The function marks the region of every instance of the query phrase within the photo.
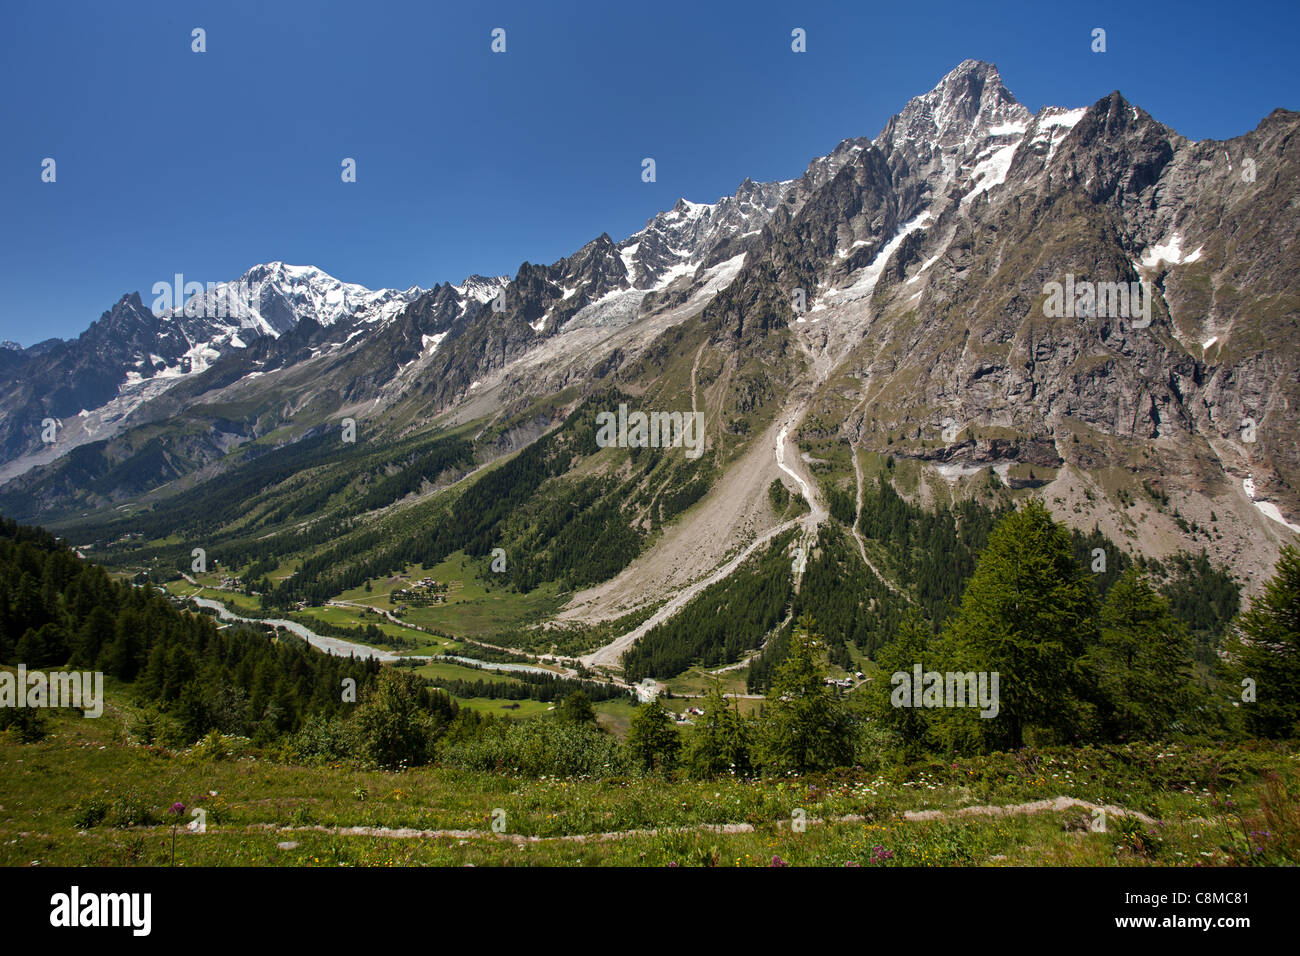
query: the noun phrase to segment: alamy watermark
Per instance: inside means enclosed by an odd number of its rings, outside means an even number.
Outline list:
[[[152,895],[148,892],[94,893],[81,891],[78,885],[72,885],[69,892],[53,894],[50,899],[51,911],[49,919],[51,927],[62,928],[90,927],[95,928],[129,928],[136,937],[149,936],[151,929]]]
[[[1134,329],[1149,327],[1151,320],[1151,297],[1141,282],[1092,282],[1084,280],[1076,281],[1075,275],[1066,273],[1065,282],[1046,282],[1042,291],[1047,297],[1043,306],[1044,316],[1050,318],[1088,318],[1095,317],[1132,319]]]
[[[997,716],[999,709],[999,672],[946,672],[924,671],[922,665],[917,663],[912,672],[898,671],[891,676],[891,683],[895,688],[891,694],[891,702],[894,707],[980,707],[980,717],[992,718]]]
[[[620,403],[617,412],[603,411],[596,414],[597,435],[596,442],[598,447],[646,447],[657,448],[684,447],[687,458],[696,459],[703,453],[704,412],[629,412],[626,403]]]
[[[172,282],[163,280],[154,284],[151,291],[155,298],[151,308],[155,317],[160,317],[169,310],[193,318],[226,318],[249,320],[257,313],[254,306],[257,295],[247,280],[231,283],[218,283],[209,281],[206,285],[197,281],[185,282],[183,274],[176,273]]]
[[[0,707],[19,708],[55,708],[68,707],[82,709],[86,718],[99,718],[103,711],[103,672],[32,671],[28,673],[25,664],[18,664],[16,674],[8,671],[0,671]]]

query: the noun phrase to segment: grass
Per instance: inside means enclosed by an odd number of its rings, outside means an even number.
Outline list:
[[[425,568],[421,563],[405,569],[402,573],[383,578],[371,579],[371,590],[367,592],[364,585],[345,591],[338,595],[338,599],[391,610],[395,604],[391,599],[392,591],[406,587],[413,581],[417,581],[427,576],[440,580],[446,580],[438,576],[438,568]]]
[[[499,698],[453,696],[460,706],[501,717],[524,718],[547,713],[552,706],[552,702],[529,699],[508,700]],[[415,673],[425,677],[453,680],[485,681],[494,684],[522,685],[522,681],[499,672],[477,669],[452,662],[434,661],[415,669]]]
[[[415,673],[425,677],[449,679],[449,680],[488,681],[496,683],[522,684],[520,680],[506,676],[501,672],[479,669],[453,662],[432,661],[415,668]]]
[[[420,654],[442,652],[459,646],[454,642],[411,628],[398,625],[379,614],[368,614],[360,609],[331,605],[324,607],[312,607],[303,612],[304,616],[346,627],[363,627],[373,623],[386,635],[414,642],[414,647],[401,649],[403,653]],[[358,643],[368,643],[362,640]]]
[[[664,682],[673,694],[679,696],[703,696],[713,688],[715,680],[721,679],[724,693],[746,693],[746,678],[749,668],[741,668],[725,671],[715,676],[707,669],[696,665],[679,675]]]
[[[512,700],[485,698],[470,698],[456,697],[458,704],[463,707],[497,716],[516,718],[524,718],[536,716],[549,712],[554,706],[551,702],[528,699]]]
[[[700,781],[635,777],[599,780],[526,779],[433,766],[392,774],[344,765],[306,766],[281,762],[247,747],[226,759],[131,744],[125,731],[129,709],[117,687],[110,687],[110,706],[100,720],[52,713],[46,739],[23,745],[12,732],[0,733],[0,865],[164,865],[169,861],[172,803],[205,810],[208,831],[177,834],[177,865],[669,865],[768,866],[774,856],[793,865],[1209,865],[1296,862],[1300,776],[1296,746],[1247,744],[1235,749],[1175,745],[1040,751],[794,778]],[[1011,804],[1063,795],[1148,812],[1160,822],[1149,826],[1112,817],[1105,832],[1092,831],[1087,810],[925,820],[907,819],[907,811]],[[415,838],[335,831],[347,827],[459,831]],[[491,815],[499,808],[506,814],[506,834],[491,834]],[[747,832],[718,833],[706,826],[741,823]],[[797,809],[811,822],[803,833],[789,825]],[[607,719],[631,707],[602,704],[597,709]]]
[[[461,646],[456,642],[394,623],[378,615],[367,615],[362,609],[336,606],[310,607],[303,612],[263,611],[259,601],[240,592],[209,586],[197,587],[181,579],[166,583],[165,588],[169,594],[183,598],[196,596],[221,602],[235,613],[252,618],[265,617],[280,619],[296,619],[305,626],[322,633],[322,628],[312,628],[313,620],[350,628],[374,624],[387,636],[414,642],[414,647],[403,648],[403,653],[422,654],[456,650]],[[346,639],[362,644],[372,644],[353,635]],[[204,577],[195,577],[202,583]]]
[[[260,600],[238,591],[222,589],[211,584],[197,588],[183,579],[167,582],[164,586],[168,593],[182,598],[197,597],[220,601],[234,612],[249,617],[259,617],[268,615],[261,609]],[[202,584],[209,575],[195,577]],[[268,616],[283,616],[275,613]]]
[[[629,701],[623,700],[610,700],[597,703],[593,705],[599,726],[621,738],[625,738],[629,728],[631,719],[637,705]]]
[[[430,570],[420,569],[420,574],[409,572],[406,578],[430,576],[439,581],[460,582],[460,587],[450,590],[445,604],[422,607],[409,606],[401,618],[419,627],[432,629],[462,637],[504,644],[518,643],[514,636],[522,628],[553,614],[564,601],[556,595],[556,585],[549,583],[527,594],[510,591],[502,587],[494,587],[478,578],[476,564],[462,552],[457,552]],[[376,604],[373,593],[365,603]],[[400,584],[390,586],[386,581],[387,593]]]

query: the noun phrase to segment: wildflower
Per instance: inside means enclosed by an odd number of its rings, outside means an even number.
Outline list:
[[[184,813],[185,809],[185,805],[181,802],[177,802],[172,805],[169,812],[179,820],[180,815]],[[174,865],[175,849],[175,838],[177,822],[174,820],[172,828],[171,841],[171,865]]]

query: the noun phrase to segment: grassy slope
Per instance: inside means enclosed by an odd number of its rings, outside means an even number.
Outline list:
[[[799,779],[665,783],[659,780],[530,780],[432,767],[395,774],[350,768],[292,766],[253,754],[219,760],[196,752],[174,754],[127,743],[130,702],[114,688],[104,717],[96,721],[61,713],[50,718],[50,735],[41,743],[21,745],[9,731],[0,735],[0,865],[158,865],[170,860],[171,828],[165,810],[177,801],[207,811],[207,833],[177,833],[176,865],[643,864],[767,865],[775,855],[796,865],[871,864],[872,847],[881,846],[894,854],[881,865],[1181,865],[1228,863],[1226,849],[1240,842],[1241,824],[1215,801],[1230,797],[1251,820],[1263,769],[1279,769],[1297,793],[1297,753],[1294,747],[1217,752],[1177,746],[1004,755],[873,773],[862,771]],[[916,821],[903,818],[905,810],[1015,803],[1062,795],[1144,811],[1163,821],[1147,830],[1159,836],[1151,851],[1137,849],[1113,817],[1106,833],[1090,832],[1087,810]],[[466,831],[413,838],[333,832],[335,827],[379,827]],[[862,821],[809,825],[805,832],[792,832],[788,822],[797,807],[811,820],[862,814]],[[82,831],[73,826],[78,810],[97,802],[108,811],[105,820]],[[581,841],[557,837],[653,829],[659,832]],[[717,833],[704,824],[752,824],[753,832]],[[130,806],[147,821],[131,829],[117,825]],[[506,835],[489,832],[496,808],[506,811]],[[1296,862],[1294,828],[1290,862]],[[1300,816],[1292,803],[1292,828]],[[1284,854],[1261,861],[1286,862]]]

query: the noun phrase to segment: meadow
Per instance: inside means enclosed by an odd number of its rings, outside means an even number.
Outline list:
[[[428,865],[1005,866],[1208,866],[1300,863],[1300,754],[1293,745],[1254,743],[1233,747],[1182,744],[1041,750],[794,777],[700,781],[651,775],[601,779],[534,779],[432,766],[391,773],[343,763],[304,765],[242,739],[212,735],[187,750],[173,751],[132,742],[130,694],[114,686],[104,717],[90,721],[65,711],[51,716],[44,740],[24,744],[13,729],[0,733],[0,864],[18,866]],[[203,812],[205,833],[188,830],[196,809]],[[1052,805],[1062,796],[1081,803]]]

